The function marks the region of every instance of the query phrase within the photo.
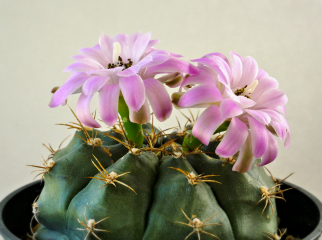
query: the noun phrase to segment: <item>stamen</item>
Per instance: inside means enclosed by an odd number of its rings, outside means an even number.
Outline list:
[[[250,96],[249,95],[254,91],[258,84],[258,80],[256,80],[252,82],[248,87],[246,84],[243,88],[239,88],[234,92],[236,96],[243,96],[250,99]]]

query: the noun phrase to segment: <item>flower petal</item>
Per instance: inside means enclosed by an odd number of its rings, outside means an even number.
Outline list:
[[[77,62],[75,63],[74,63],[70,65],[64,69],[64,72],[84,72],[88,71],[95,70],[98,68],[96,67],[85,64],[81,62]]]
[[[220,109],[221,117],[227,119],[227,118],[231,118],[239,115],[243,113],[243,111],[233,100],[229,99],[225,99],[221,102]]]
[[[262,69],[258,69],[258,74],[256,78],[258,80],[264,77],[269,77],[268,73]]]
[[[149,32],[150,33],[143,34],[137,38],[134,44],[133,43],[132,55],[133,59],[132,59],[134,63],[136,63],[138,62],[145,51],[146,48],[149,43],[151,37],[151,33]]]
[[[212,85],[216,86],[216,82],[215,82],[213,77],[209,74],[205,72],[202,72],[196,75],[192,75],[186,78],[185,78],[180,87],[179,91],[183,88],[188,85],[199,84]]]
[[[247,56],[243,61],[243,72],[240,81],[239,80],[238,85],[239,87],[243,87],[246,85],[250,85],[256,78],[258,74],[258,67],[257,63],[253,57]]]
[[[261,108],[273,108],[281,105],[285,105],[286,104],[288,100],[284,92],[278,89],[272,89],[265,92],[257,99],[257,103],[254,107],[258,109]]]
[[[140,110],[136,112],[131,110],[131,109],[129,110],[130,116],[130,121],[134,123],[141,124],[143,124],[149,122],[151,117],[150,112],[149,105],[146,99],[145,102],[141,108],[140,109]]]
[[[221,58],[226,62],[229,67],[230,65],[229,60],[227,58],[224,54],[217,52],[213,52],[215,53],[210,53],[203,56],[203,58],[211,57],[216,56]]]
[[[145,101],[145,90],[143,81],[140,76],[136,75],[132,75],[134,76],[124,77],[120,78],[119,83],[124,99],[128,106],[132,111],[137,111],[141,108]]]
[[[262,160],[259,166],[263,166],[270,163],[276,159],[278,152],[278,146],[276,141],[272,133],[270,133],[267,129],[268,141],[268,146],[266,151],[262,158]]]
[[[99,104],[100,114],[102,119],[107,125],[112,126],[115,124],[118,118],[118,103],[120,91],[120,88],[118,84],[108,84],[110,85],[105,85],[100,89],[99,96]]]
[[[203,144],[208,145],[211,137],[217,128],[223,123],[225,119],[221,118],[220,114],[219,107],[215,105],[209,107],[200,115],[195,124],[192,131],[193,136],[200,140]]]
[[[90,102],[93,96],[94,95],[90,95],[86,96],[85,94],[81,94],[78,100],[77,107],[77,115],[80,120],[84,125],[95,128],[100,128],[101,126],[93,117],[90,111]]]
[[[149,78],[144,80],[144,83],[146,91],[146,95],[150,103],[154,113],[156,117],[159,121],[163,121],[169,118],[171,114],[172,110],[172,106],[170,97],[165,87],[162,83],[157,80],[153,78]]]
[[[77,61],[78,62],[80,62],[93,67],[96,69],[100,69],[102,67],[101,63],[100,63],[97,61],[87,56],[81,55],[75,55],[71,57],[73,59]]]
[[[101,50],[92,48],[81,48],[83,49],[79,49],[79,52],[93,59],[99,63],[100,63],[102,67],[106,67],[110,61],[109,60],[103,53]]]
[[[267,149],[268,141],[267,130],[264,124],[261,123],[255,119],[251,117],[248,117],[248,119],[251,131],[252,141],[252,148],[253,154],[255,158],[259,158],[263,156]]]
[[[161,42],[160,40],[150,40],[146,48],[145,52],[149,51],[150,49],[151,48],[155,45]]]
[[[221,93],[217,87],[210,85],[202,85],[195,87],[186,92],[180,99],[178,103],[179,107],[191,107],[199,104],[208,103],[213,104],[213,103],[221,101],[222,99]]]
[[[278,88],[279,85],[275,78],[269,77],[264,77],[259,80],[258,79],[258,84],[255,89],[251,94],[252,99],[257,99],[265,92],[271,89],[275,89]]]
[[[104,54],[107,58],[110,64],[112,62],[113,56],[113,39],[109,36],[103,33],[102,33],[99,39],[99,44],[100,48]]]
[[[223,59],[219,57],[216,58],[217,62],[213,59],[207,58],[203,58],[191,60],[192,62],[196,62],[200,64],[203,64],[210,68],[214,69],[218,74],[219,79],[221,82],[229,87],[230,87],[230,82],[231,74],[230,69],[226,69],[227,65]]]
[[[87,81],[90,76],[84,73],[74,73],[66,80],[65,84],[62,85],[54,94],[49,104],[50,107],[56,107],[63,103],[72,93],[78,89]]]
[[[233,89],[235,88],[237,83],[240,81],[243,71],[243,67],[242,60],[233,52],[230,53],[232,61],[232,65],[231,69],[232,73],[231,88]]]
[[[237,103],[238,106],[242,108],[248,108],[252,107],[256,105],[256,102],[251,99],[247,98],[243,96],[238,96],[236,97],[240,100]]]
[[[146,73],[147,75],[151,75],[153,73],[164,73],[181,72],[191,74],[196,74],[200,72],[200,70],[196,67],[190,63],[181,59],[170,57],[167,61],[159,65],[154,66],[147,69]]]
[[[246,112],[258,121],[265,125],[268,125],[269,124],[271,120],[270,116],[266,113],[259,110],[257,110],[245,109],[244,111]]]
[[[248,136],[245,142],[241,147],[240,152],[238,156],[238,158],[232,169],[233,171],[237,171],[238,172],[243,173],[247,172],[250,168],[252,164],[253,160],[253,156],[251,139],[251,135],[249,133]]]
[[[234,155],[241,147],[244,143],[248,135],[248,129],[245,123],[244,123],[238,119],[239,118],[233,117],[227,131],[224,136],[224,137],[221,142],[218,146],[215,152],[218,155],[222,157],[230,157]]]
[[[84,84],[82,89],[84,94],[87,95],[92,95],[99,91],[102,86],[108,81],[109,77],[95,76],[91,77],[84,83]]]

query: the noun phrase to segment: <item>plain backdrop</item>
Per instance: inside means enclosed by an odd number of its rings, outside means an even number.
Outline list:
[[[184,55],[185,60],[197,58],[212,52],[221,52],[228,56],[231,50],[243,56],[253,56],[257,61],[259,66],[279,81],[280,87],[288,95],[287,117],[292,133],[292,142],[289,150],[285,149],[279,140],[279,154],[277,159],[268,166],[275,176],[282,178],[295,171],[289,181],[303,187],[322,200],[322,164],[320,155],[322,130],[321,125],[322,110],[321,105],[322,83],[322,0],[198,0],[149,0],[116,1],[60,0],[51,1],[37,0],[0,0],[0,123],[1,129],[0,146],[0,200],[17,188],[32,181],[35,174],[30,174],[33,169],[26,164],[40,164],[41,157],[50,154],[41,144],[48,143],[57,148],[62,139],[74,132],[56,124],[74,121],[73,117],[67,107],[59,107],[51,110],[48,106],[51,95],[50,91],[52,87],[62,85],[69,75],[61,71],[74,61],[69,57],[77,53],[78,48],[95,46],[102,31],[113,36],[119,33],[152,32],[152,39],[160,39],[161,43],[155,47]],[[170,119],[165,122],[155,124],[163,128],[176,125],[175,115],[184,123],[184,119],[179,112],[174,111]],[[68,103],[75,109],[77,97],[73,95]],[[96,99],[92,105],[92,111],[98,107]]]

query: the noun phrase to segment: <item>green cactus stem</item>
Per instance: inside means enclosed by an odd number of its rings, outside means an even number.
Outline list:
[[[197,138],[193,136],[192,131],[193,130],[188,130],[183,142],[182,147],[183,145],[183,152],[192,151],[194,151],[198,149],[202,146],[202,144]],[[229,121],[225,121],[218,127],[214,133],[215,134],[227,130],[230,123]]]
[[[129,110],[127,105],[122,95],[119,99],[118,111],[121,116],[123,123],[125,131],[125,134],[130,144],[134,144],[136,146],[135,147],[139,148],[143,145],[144,137],[143,133],[142,126],[141,124],[134,123],[130,121],[129,116]]]

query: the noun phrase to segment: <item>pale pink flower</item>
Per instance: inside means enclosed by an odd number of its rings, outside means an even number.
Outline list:
[[[260,166],[270,163],[277,157],[278,147],[272,132],[280,137],[287,149],[290,144],[290,130],[284,115],[286,114],[284,105],[287,103],[287,98],[284,92],[278,89],[278,82],[261,69],[258,69],[257,62],[251,57],[242,58],[238,55],[232,52],[231,54],[232,64],[230,64],[227,58],[223,55],[219,53],[214,53],[206,55],[202,58],[192,61],[198,63],[201,72],[184,80],[180,88],[196,84],[199,85],[192,88],[185,93],[180,99],[178,103],[179,107],[208,107],[200,116],[194,126],[192,132],[203,144],[208,145],[211,137],[215,130],[226,120],[231,120],[230,124],[221,142],[216,149],[216,154],[224,158],[231,157],[239,151],[238,159],[232,170],[242,172],[246,172],[250,167],[254,158],[262,158]]]
[[[101,126],[92,116],[90,109],[90,103],[95,93],[99,92],[99,110],[103,121],[110,126],[114,125],[117,120],[118,114],[118,100],[121,93],[130,109],[130,121],[137,123],[147,123],[150,119],[149,101],[157,119],[163,121],[169,117],[172,111],[172,105],[168,92],[162,83],[154,77],[158,74],[172,74],[177,72],[194,74],[198,72],[197,68],[189,63],[178,58],[180,56],[161,50],[156,50],[153,46],[159,42],[159,40],[150,40],[150,33],[142,34],[140,32],[131,35],[119,34],[113,38],[103,33],[99,39],[99,44],[92,48],[83,48],[78,51],[82,54],[71,57],[77,61],[67,67],[64,71],[73,73],[59,89],[54,94],[49,105],[51,107],[56,107],[64,103],[69,96],[74,93],[81,93],[77,106],[77,114],[79,118],[85,125],[97,128]]]

